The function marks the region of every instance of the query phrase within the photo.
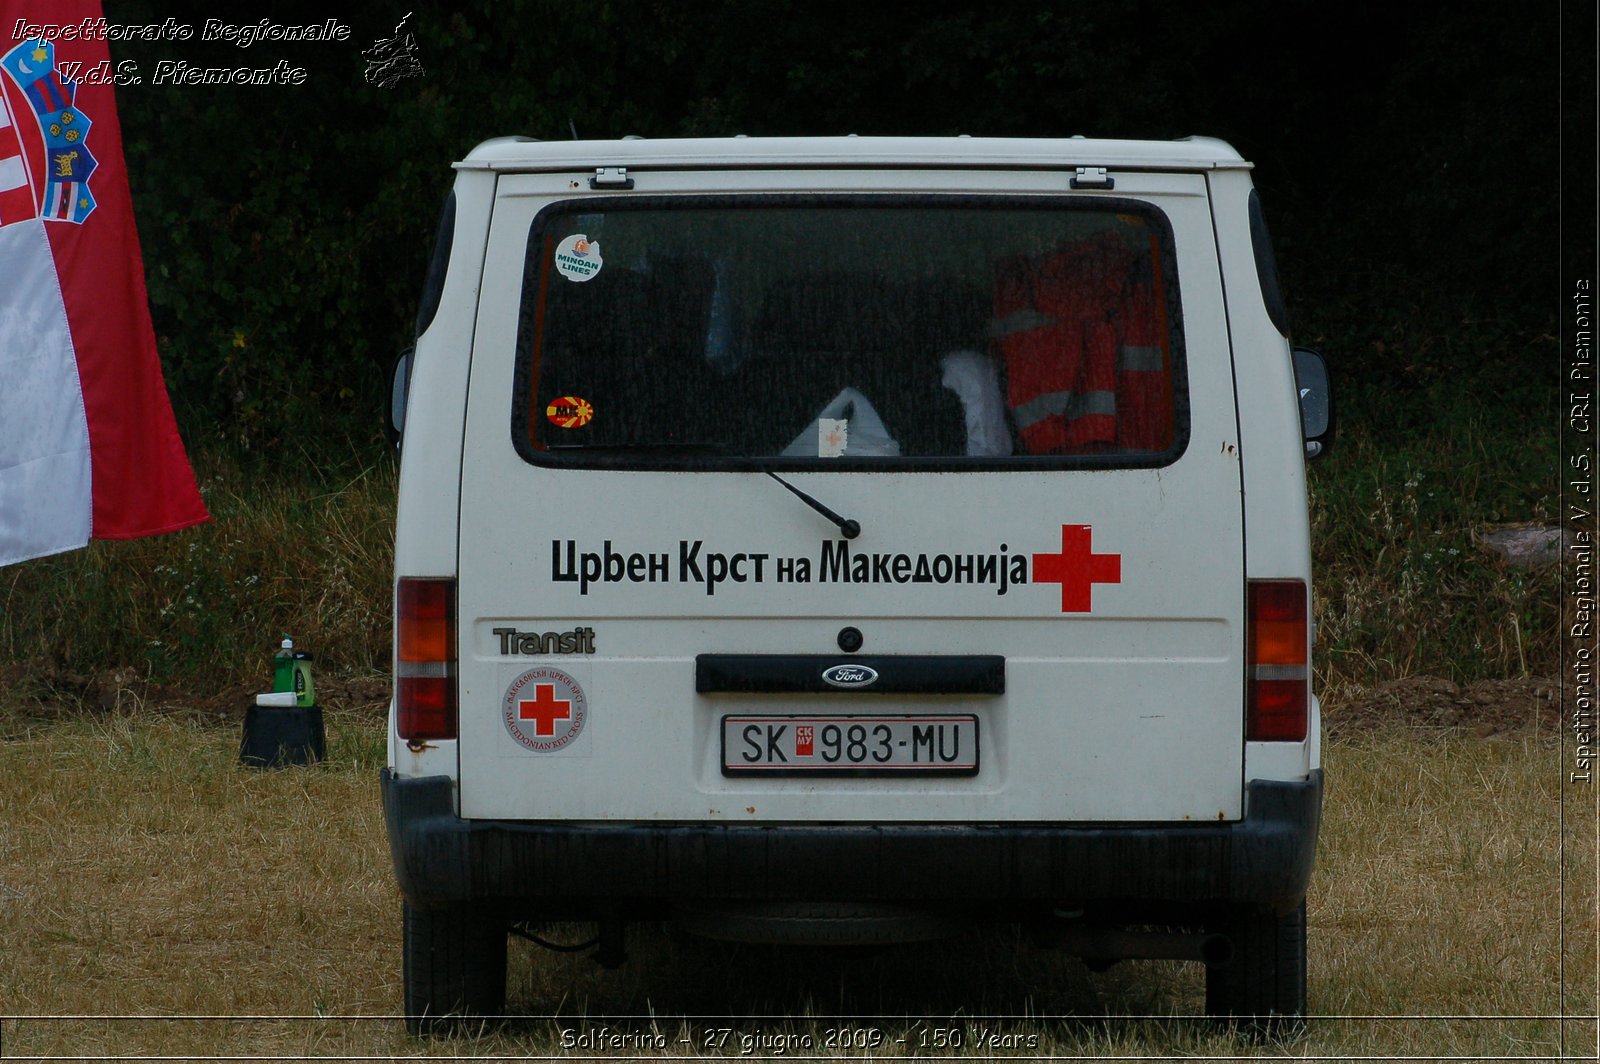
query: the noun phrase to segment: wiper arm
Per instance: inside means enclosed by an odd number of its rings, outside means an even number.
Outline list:
[[[612,444],[578,443],[549,445],[552,451],[574,451],[579,450],[614,454],[653,453],[674,452],[725,455],[729,449],[722,443],[706,441],[669,441],[663,442]],[[856,520],[843,517],[806,492],[785,480],[759,463],[751,463],[755,469],[766,474],[836,526],[845,538],[853,539],[860,535],[861,526]]]
[[[807,493],[786,481],[770,470],[762,469],[765,473],[839,528],[845,539],[854,539],[860,534],[861,528],[857,520],[844,518]]]

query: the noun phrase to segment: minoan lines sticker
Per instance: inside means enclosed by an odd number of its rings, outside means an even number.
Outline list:
[[[597,275],[603,264],[598,241],[592,242],[583,234],[574,234],[561,241],[555,249],[555,264],[559,273],[570,280],[579,282],[586,281]]]
[[[531,751],[545,753],[560,751],[573,743],[582,731],[586,721],[586,700],[581,688],[573,677],[558,669],[539,667],[524,671],[510,684],[503,699],[502,716],[507,731],[518,744]]]

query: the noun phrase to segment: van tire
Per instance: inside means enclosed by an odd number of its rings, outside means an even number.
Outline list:
[[[1302,1029],[1306,1006],[1306,905],[1304,900],[1283,914],[1266,907],[1244,905],[1232,907],[1219,930],[1231,940],[1232,954],[1225,962],[1206,966],[1206,1007],[1208,1015],[1238,1022],[1245,1030],[1274,1037],[1293,1036]]]
[[[422,909],[405,902],[403,918],[403,992],[407,1029],[415,1036],[454,1032],[469,1021],[498,1016],[504,1012],[507,952],[507,925],[497,912],[480,905],[458,904],[438,909]]]

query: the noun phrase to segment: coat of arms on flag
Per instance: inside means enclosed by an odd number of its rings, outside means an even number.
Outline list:
[[[56,71],[54,44],[36,40],[19,43],[0,58],[0,109],[0,225],[32,217],[82,223],[96,207],[88,182],[97,165],[88,143],[91,119],[75,106],[78,84]]]
[[[44,34],[13,43],[0,36],[0,565],[84,546],[90,538],[128,538],[170,532],[208,520],[173,417],[155,346],[112,86],[64,77],[62,70],[92,69],[110,56],[106,42],[78,34],[51,41]],[[53,0],[52,24],[71,26],[104,23],[96,0]],[[0,0],[0,34],[32,22],[14,0]]]

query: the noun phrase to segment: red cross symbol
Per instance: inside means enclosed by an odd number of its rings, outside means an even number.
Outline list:
[[[535,689],[535,698],[531,701],[519,701],[519,715],[521,720],[531,720],[535,722],[535,734],[539,736],[552,736],[555,732],[555,722],[559,720],[569,720],[571,716],[571,702],[567,700],[559,700],[554,697],[554,686],[550,684],[536,684]]]
[[[1061,525],[1061,551],[1057,554],[1033,554],[1032,583],[1059,583],[1061,587],[1061,612],[1090,612],[1092,585],[1098,583],[1119,583],[1121,579],[1121,556],[1117,554],[1094,554],[1091,549],[1091,530],[1089,525]]]

